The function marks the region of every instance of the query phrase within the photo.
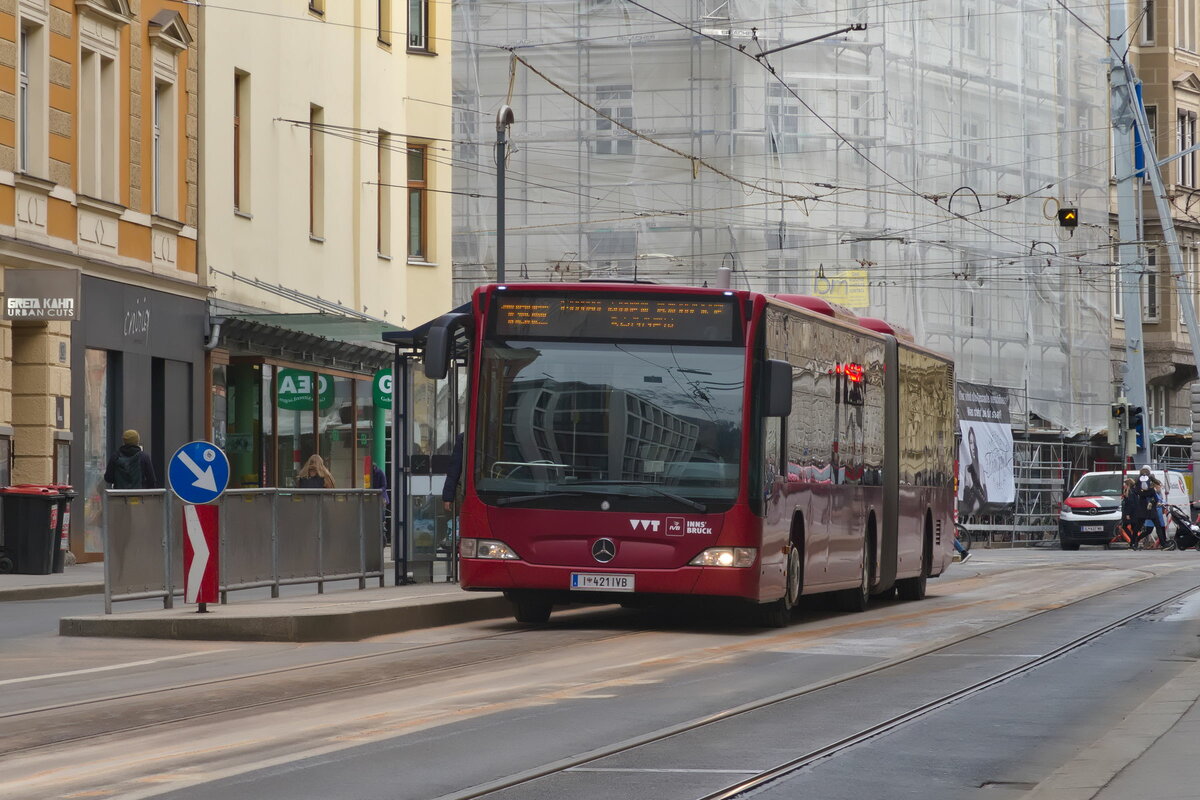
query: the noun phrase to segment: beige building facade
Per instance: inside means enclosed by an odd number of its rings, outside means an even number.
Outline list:
[[[290,486],[300,462],[317,453],[329,463],[339,486],[363,486],[371,463],[385,460],[383,424],[372,397],[372,380],[391,363],[391,353],[377,345],[383,329],[413,327],[447,310],[451,302],[450,160],[451,114],[450,4],[431,0],[247,0],[234,7],[200,9],[202,122],[201,149],[200,259],[215,290],[210,308],[222,331],[211,356],[210,415],[213,439],[230,454],[235,486]]]
[[[1160,161],[1200,142],[1197,138],[1197,121],[1200,111],[1200,10],[1192,0],[1149,0],[1128,5],[1129,20],[1136,23],[1132,35],[1132,59],[1138,76],[1143,83],[1143,99]],[[1140,205],[1143,209],[1146,270],[1142,277],[1147,395],[1146,424],[1167,434],[1165,441],[1180,437],[1191,428],[1190,386],[1198,375],[1181,310],[1181,306],[1149,181],[1142,184]],[[1174,226],[1182,247],[1183,262],[1193,303],[1200,301],[1200,170],[1195,153],[1164,166],[1161,170],[1171,207]],[[1124,314],[1114,273],[1114,381],[1119,384],[1124,357]]]

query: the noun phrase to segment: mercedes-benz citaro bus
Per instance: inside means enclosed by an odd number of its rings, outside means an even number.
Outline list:
[[[461,586],[467,590],[505,592],[521,622],[545,622],[554,604],[616,602],[637,605],[679,596],[737,600],[761,625],[784,626],[801,595],[835,592],[845,610],[864,610],[872,596],[898,591],[903,599],[923,599],[928,578],[941,575],[951,561],[955,410],[953,361],[916,345],[904,331],[811,297],[639,283],[486,285],[475,292],[470,313],[448,314],[429,326],[425,352],[425,374],[444,378],[459,331],[469,340],[470,402],[465,434],[459,545]]]

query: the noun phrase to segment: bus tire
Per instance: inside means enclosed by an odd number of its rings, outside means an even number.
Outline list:
[[[774,628],[784,628],[790,623],[793,610],[798,604],[802,589],[802,566],[799,547],[792,543],[787,556],[785,578],[785,592],[783,597],[773,602],[760,605],[757,610],[758,621],[761,627]]]
[[[898,580],[896,584],[898,596],[901,601],[917,601],[925,598],[927,591],[927,578],[931,571],[932,561],[932,520],[927,515],[923,537],[921,571],[918,576]]]
[[[870,554],[872,547],[872,543],[869,538],[864,546],[860,580],[860,584],[857,588],[840,591],[838,595],[838,605],[841,610],[854,613],[859,613],[865,611],[869,605],[871,568]]]
[[[551,615],[552,603],[548,600],[536,594],[521,593],[510,597],[514,607],[514,617],[517,622],[528,624],[539,624],[546,623]]]

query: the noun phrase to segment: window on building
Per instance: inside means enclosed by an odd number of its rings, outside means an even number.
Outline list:
[[[429,0],[408,0],[408,31],[407,46],[409,50],[430,51],[429,23]]]
[[[631,155],[633,151],[633,136],[624,128],[633,128],[634,121],[632,93],[632,85],[610,85],[596,87],[596,107],[600,113],[596,119],[596,130],[595,153],[599,155]]]
[[[1167,387],[1161,385],[1147,386],[1148,413],[1147,420],[1150,427],[1164,427],[1168,425],[1169,413],[1168,414],[1169,405]]]
[[[324,239],[325,203],[325,167],[324,136],[321,128],[324,121],[324,110],[321,106],[310,105],[309,126],[309,227],[310,237],[317,239]]]
[[[394,145],[391,135],[382,130],[378,132],[377,157],[377,253],[381,256],[391,256],[391,194],[392,172],[392,149]]]
[[[177,185],[178,175],[177,148],[178,114],[175,83],[156,80],[154,87],[152,115],[153,121],[152,148],[152,192],[153,214],[174,219],[177,213]]]
[[[80,145],[78,186],[82,194],[115,202],[118,198],[117,173],[119,126],[117,95],[117,70],[113,59],[83,48],[80,59],[79,114],[78,124]]]
[[[1197,112],[1188,110],[1179,110],[1177,117],[1177,153],[1182,153],[1196,144]],[[1186,187],[1196,187],[1196,160],[1195,153],[1193,152],[1178,158],[1178,185]]]
[[[378,41],[384,44],[391,45],[392,16],[391,0],[378,0]]]
[[[784,85],[772,78],[767,87],[766,115],[770,149],[772,153],[794,153],[800,151],[801,109],[800,104]]]
[[[1111,248],[1112,278],[1112,294],[1113,300],[1112,305],[1114,318],[1118,320],[1123,320],[1123,297],[1121,279],[1122,271],[1119,258],[1119,247],[1114,246]]]
[[[427,203],[426,199],[427,183],[426,146],[409,144],[407,150],[408,229],[408,259],[412,261],[430,261],[426,240],[427,224]]]
[[[632,275],[636,260],[637,248],[637,232],[629,229],[587,233],[588,255],[588,265],[591,270],[590,277],[617,276],[627,276]]]
[[[48,170],[48,96],[45,28],[40,26],[26,26],[21,28],[19,47],[18,169],[22,172],[44,176]]]
[[[325,12],[325,0],[309,0],[309,4],[308,7],[310,12],[323,16]]]
[[[963,21],[962,32],[964,49],[974,55],[980,52],[981,44],[979,10],[977,3],[972,0],[971,2],[964,2],[960,11]]]
[[[1143,299],[1145,314],[1145,321],[1152,322],[1158,322],[1160,314],[1159,279],[1157,268],[1157,251],[1152,249],[1147,252],[1142,284],[1143,288]]]
[[[1156,36],[1156,4],[1155,0],[1143,0],[1143,15],[1141,21],[1141,31],[1140,42],[1144,45],[1154,45]]]
[[[1183,50],[1195,51],[1195,3],[1183,0],[1176,0],[1176,46]]]
[[[250,111],[251,103],[249,74],[241,71],[235,71],[234,81],[233,140],[233,204],[235,211],[249,213],[251,206],[251,134]]]

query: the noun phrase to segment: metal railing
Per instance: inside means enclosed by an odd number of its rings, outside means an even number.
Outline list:
[[[219,584],[223,603],[229,591],[270,586],[272,597],[278,597],[280,585],[315,583],[320,594],[326,582],[355,579],[363,590],[369,577],[384,585],[384,545],[381,533],[381,496],[377,490],[299,489],[230,489],[217,501],[220,532]],[[183,593],[182,503],[167,490],[109,490],[103,494],[105,613],[112,613],[112,602],[159,598],[166,609],[173,607],[175,596]]]

